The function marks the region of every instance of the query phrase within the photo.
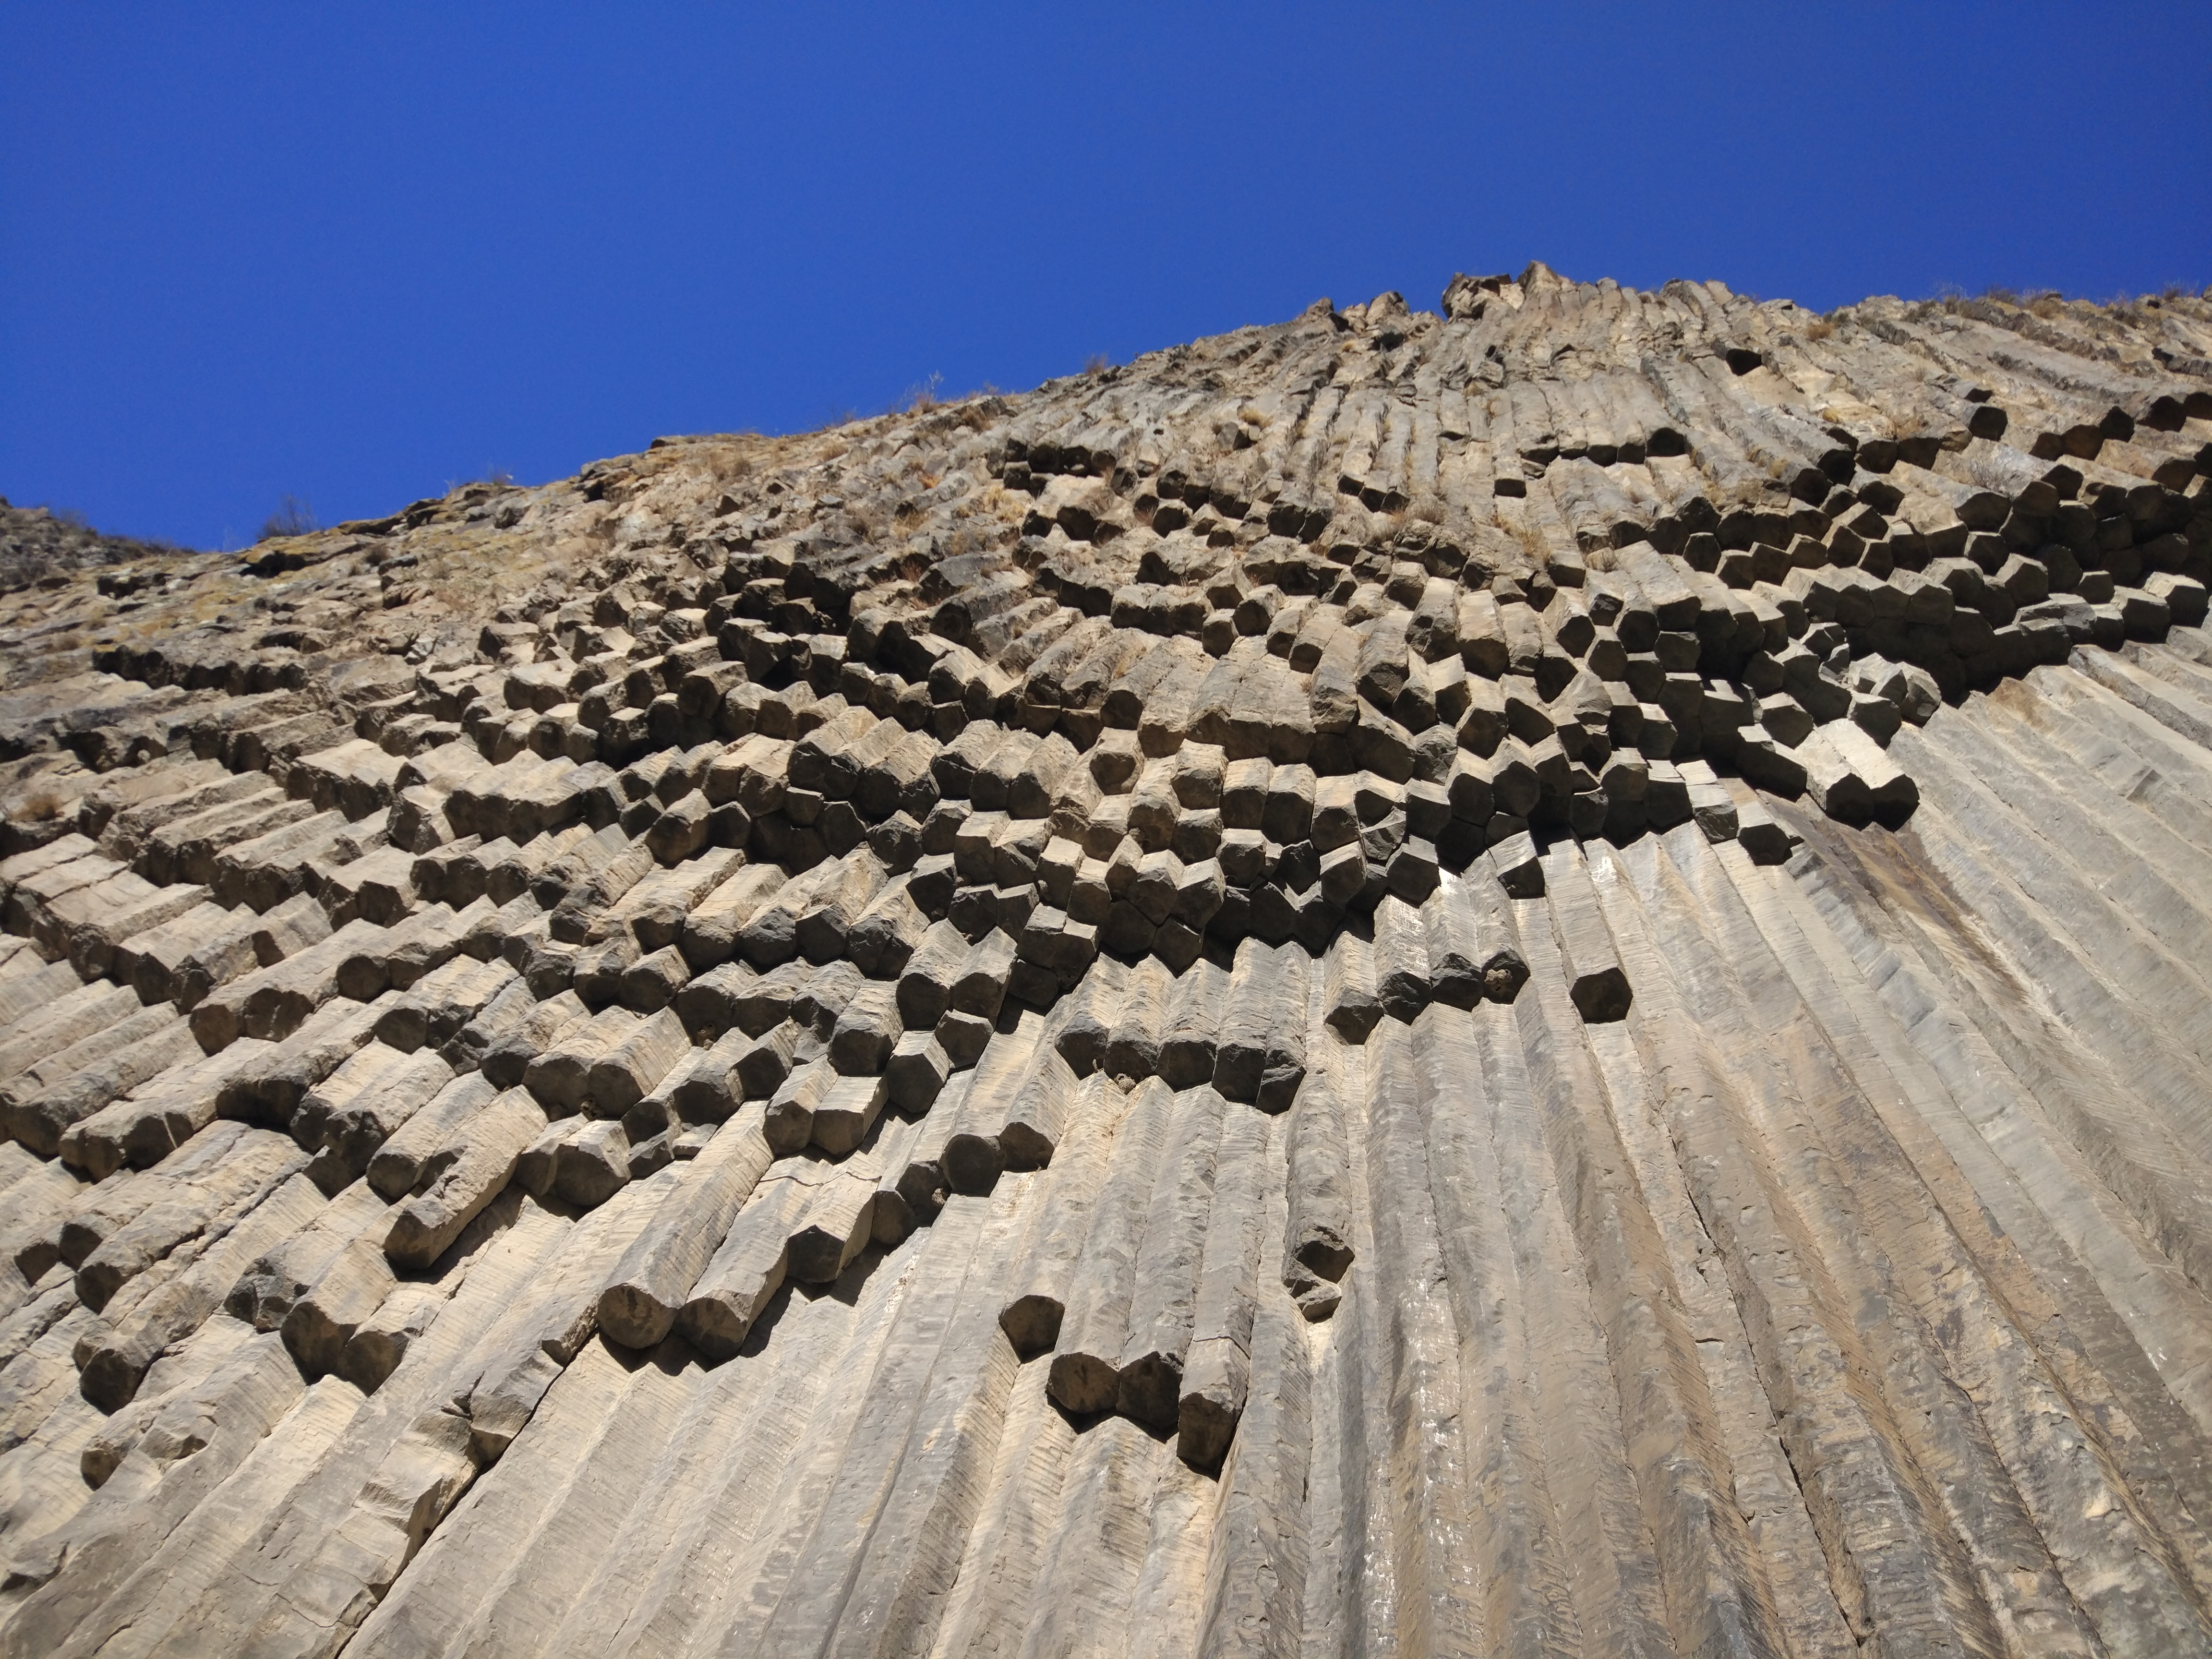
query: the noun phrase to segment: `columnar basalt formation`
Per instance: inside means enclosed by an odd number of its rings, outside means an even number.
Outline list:
[[[1047,385],[787,437],[675,439],[538,489],[491,483],[228,559],[147,557],[0,596],[0,1654],[1909,1652],[2212,1652],[2212,303],[1869,302],[1824,317],[1686,282],[1647,295],[1536,267],[1452,283],[1433,315],[1388,294]]]

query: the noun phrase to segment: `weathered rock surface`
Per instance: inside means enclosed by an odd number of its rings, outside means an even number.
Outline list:
[[[1866,302],[1825,319],[1687,283],[1646,295],[1528,271],[1453,282],[1436,317],[1389,295],[1056,383],[791,438],[674,439],[537,490],[487,485],[228,560],[155,554],[0,596],[0,1655],[572,1653],[2212,1653],[2212,306]]]

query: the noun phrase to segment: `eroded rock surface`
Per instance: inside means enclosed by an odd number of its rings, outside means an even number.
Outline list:
[[[2211,305],[1869,301],[1825,318],[1686,283],[1645,295],[1528,271],[1453,281],[1436,316],[1387,295],[1059,382],[790,438],[680,438],[538,489],[490,484],[228,559],[156,556],[0,595],[0,1654],[1711,1652],[2212,1651],[2212,975]]]

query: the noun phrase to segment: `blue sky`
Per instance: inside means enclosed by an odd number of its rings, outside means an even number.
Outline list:
[[[536,483],[676,431],[801,428],[884,407],[917,386],[1025,387],[1083,365],[1395,288],[1430,308],[1453,270],[1509,270],[1539,257],[1570,276],[1647,285],[1687,276],[1824,308],[1870,294],[2045,285],[2095,296],[2212,282],[2212,5],[968,7],[38,5],[9,3],[0,24],[0,495],[80,511],[100,528],[207,546],[242,545],[285,493],[306,498],[325,521],[382,512],[495,468]]]

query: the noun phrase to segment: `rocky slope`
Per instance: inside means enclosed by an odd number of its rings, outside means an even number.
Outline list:
[[[1869,301],[1825,318],[1686,283],[1648,295],[1528,271],[1452,283],[1436,316],[1388,295],[1060,382],[794,437],[674,439],[539,489],[489,485],[227,559],[152,557],[0,599],[6,823],[0,863],[0,1653],[2194,1652],[2212,1650],[2208,831],[2212,787],[2212,305]]]
[[[0,496],[0,592],[46,581],[58,586],[66,573],[144,558],[172,556],[182,550],[167,545],[100,534],[75,518],[57,515],[46,507],[16,507]]]

